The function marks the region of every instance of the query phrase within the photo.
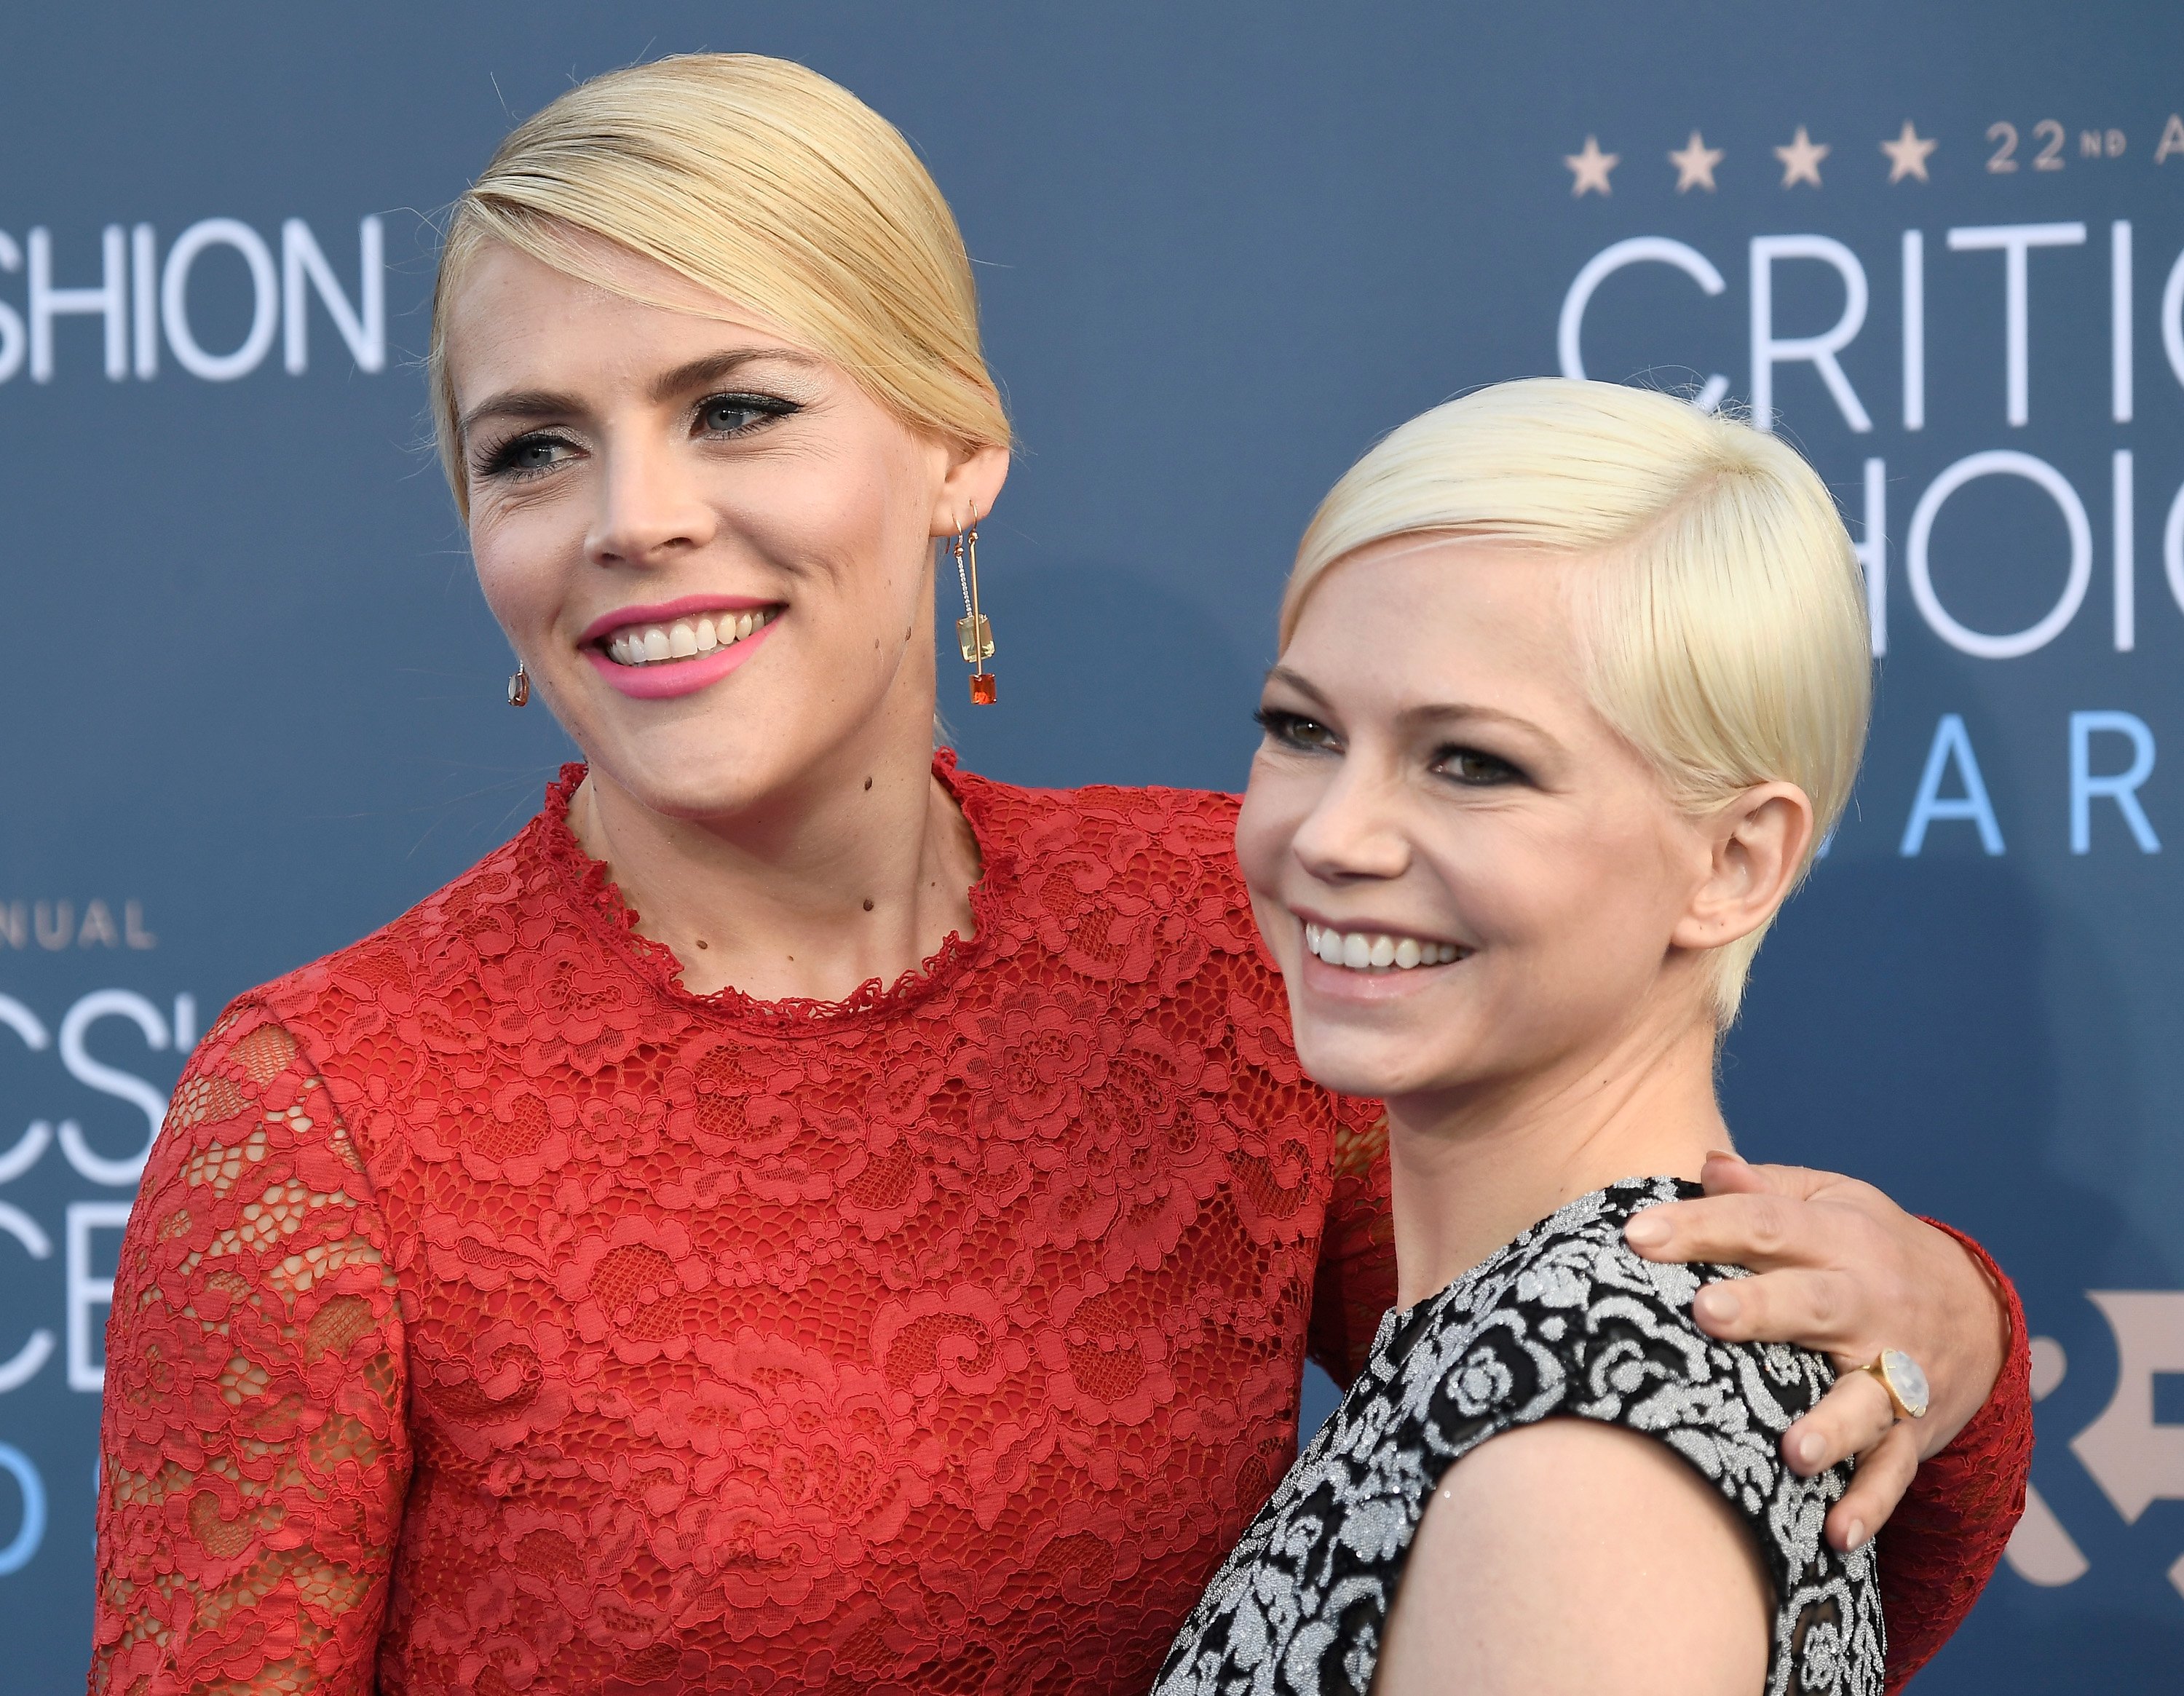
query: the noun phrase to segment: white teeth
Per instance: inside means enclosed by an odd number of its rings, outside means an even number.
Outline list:
[[[1352,970],[1411,970],[1418,966],[1452,963],[1462,955],[1457,945],[1379,933],[1344,932],[1308,923],[1303,927],[1306,949],[1325,962]]]
[[[604,653],[615,664],[639,665],[704,654],[746,638],[771,622],[777,609],[767,609],[737,614],[726,612],[674,621],[671,624],[628,627],[615,633],[604,643]]]

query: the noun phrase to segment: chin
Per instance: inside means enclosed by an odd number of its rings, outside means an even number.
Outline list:
[[[1442,1085],[1447,1065],[1435,1065],[1436,1057],[1423,1054],[1416,1036],[1389,1031],[1362,1032],[1355,1028],[1316,1027],[1299,1020],[1295,1032],[1300,1065],[1313,1082],[1340,1094],[1379,1098],[1403,1095]]]
[[[810,766],[801,747],[788,747],[760,726],[708,713],[637,728],[621,725],[593,725],[576,737],[590,766],[648,809],[669,818],[693,820],[736,814],[791,786]]]

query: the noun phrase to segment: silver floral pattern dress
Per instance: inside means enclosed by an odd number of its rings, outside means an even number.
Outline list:
[[[1385,1625],[1417,1527],[1446,1470],[1487,1438],[1553,1415],[1593,1419],[1659,1437],[1695,1466],[1747,1525],[1771,1579],[1775,1610],[1766,1688],[1770,1696],[1878,1696],[1883,1688],[1885,1637],[1873,1543],[1846,1557],[1824,1540],[1823,1518],[1848,1483],[1847,1467],[1801,1479],[1780,1459],[1781,1433],[1821,1399],[1835,1378],[1826,1358],[1790,1345],[1721,1343],[1697,1329],[1691,1304],[1702,1282],[1746,1275],[1736,1267],[1651,1264],[1625,1247],[1622,1226],[1641,1209],[1701,1193],[1676,1178],[1628,1180],[1570,1202],[1432,1298],[1384,1315],[1365,1371],[1244,1534],[1178,1637],[1156,1683],[1156,1696],[1259,1696],[1368,1691]]]

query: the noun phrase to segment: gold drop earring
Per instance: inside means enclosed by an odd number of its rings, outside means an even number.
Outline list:
[[[981,612],[978,577],[976,509],[972,505],[969,522],[955,537],[952,545],[966,614],[956,625],[962,658],[975,668],[969,680],[971,699],[974,704],[994,704],[998,698],[996,676],[985,669],[984,661],[995,652],[989,621]]]
[[[520,659],[517,669],[508,679],[506,697],[509,706],[521,708],[526,705],[530,698],[530,681],[523,664]]]

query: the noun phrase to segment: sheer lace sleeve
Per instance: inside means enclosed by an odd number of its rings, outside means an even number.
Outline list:
[[[372,1689],[374,1653],[409,1473],[403,1331],[385,1233],[364,1168],[327,1092],[287,1031],[259,1009],[232,1009],[204,1039],[179,1084],[125,1236],[109,1326],[92,1692],[122,1696],[178,1692],[359,1695]]]
[[[2022,1306],[2013,1284],[1979,1245],[1937,1220],[1930,1221],[1961,1242],[1986,1271],[2003,1304],[2011,1334],[2003,1370],[1986,1404],[1947,1449],[1926,1462],[1880,1537],[1880,1579],[1889,1636],[1889,1691],[1898,1691],[1936,1652],[1967,1615],[1993,1571],[2024,1510],[2033,1435],[2029,1343]]]
[[[1307,1346],[1310,1355],[1340,1387],[1347,1387],[1364,1368],[1382,1314],[1395,1303],[1396,1275],[1384,1112],[1379,1102],[1342,1097],[1338,1103],[1334,1189],[1330,1200],[1315,1282]]]

